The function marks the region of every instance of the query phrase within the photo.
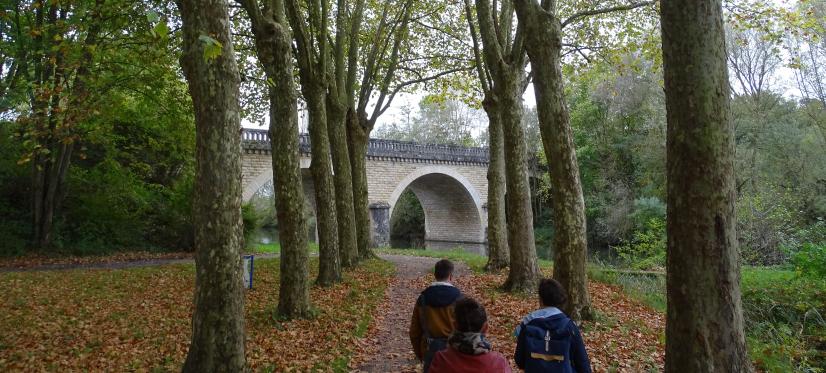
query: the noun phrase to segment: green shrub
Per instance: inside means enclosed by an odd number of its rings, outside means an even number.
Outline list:
[[[249,203],[244,203],[241,208],[243,225],[243,229],[244,237],[248,239],[253,232],[259,227],[259,217],[253,205]]]
[[[21,150],[20,142],[12,136],[14,125],[0,120],[0,256],[14,256],[23,255],[31,235],[30,199],[28,198],[30,177],[29,172],[31,168],[17,164]]]
[[[390,240],[393,247],[408,248],[423,247],[425,235],[425,217],[423,209],[419,200],[410,189],[406,189],[400,196],[396,203],[390,220],[391,232]]]
[[[666,253],[666,237],[665,222],[662,218],[654,217],[647,222],[644,229],[635,232],[631,241],[615,247],[617,253],[625,264],[632,268],[642,270],[656,270],[663,269],[665,265]]]
[[[826,364],[825,356],[818,353],[818,344],[826,340],[826,284],[823,280],[802,277],[791,271],[773,268],[743,268],[741,285],[743,311],[746,331],[752,356],[758,367],[765,371],[796,371],[805,372],[816,371],[811,368]]]
[[[552,247],[554,232],[553,226],[537,226],[534,228],[535,238],[535,243],[537,255],[540,259],[552,260],[553,252]]]
[[[800,250],[792,255],[791,260],[795,267],[797,274],[801,276],[823,279],[826,279],[826,245],[809,244],[804,244]]]
[[[634,229],[639,230],[646,230],[648,227],[651,220],[656,219],[665,220],[666,214],[666,204],[656,197],[642,197],[634,200],[634,210],[630,217],[634,225]]]
[[[158,188],[158,197],[154,199],[150,215],[151,223],[149,227],[148,238],[153,246],[169,249],[184,250],[194,250],[194,226],[192,222],[192,199],[194,184],[194,177],[187,175],[171,187],[163,188]]]
[[[153,191],[137,180],[133,174],[114,160],[108,159],[89,169],[77,167],[70,169],[68,187],[72,192],[67,195],[65,215],[63,219],[57,222],[55,228],[57,245],[75,254],[86,255],[107,251],[138,248],[148,248],[145,234],[150,224],[148,217],[154,196]]]

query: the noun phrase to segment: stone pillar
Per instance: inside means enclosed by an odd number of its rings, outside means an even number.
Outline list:
[[[374,247],[388,247],[390,242],[390,205],[386,202],[377,202],[369,205],[371,222],[371,245]]]
[[[490,255],[489,250],[488,223],[487,217],[488,215],[488,205],[486,201],[482,206],[483,211],[484,215],[483,220],[483,242],[484,240],[482,251],[483,251],[483,255],[488,256]]]

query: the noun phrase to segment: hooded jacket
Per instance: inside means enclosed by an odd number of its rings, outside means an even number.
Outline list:
[[[472,355],[463,353],[449,346],[446,350],[437,352],[430,366],[429,373],[477,373],[481,372],[496,373],[511,373],[512,371],[506,359],[500,353],[493,351],[477,355]]]
[[[427,347],[425,332],[422,328],[422,318],[424,314],[428,335],[432,338],[447,338],[452,334],[454,317],[453,312],[453,304],[462,297],[461,291],[452,285],[445,283],[434,283],[421,293],[414,308],[409,329],[409,336],[414,352],[419,359],[423,360]]]
[[[525,318],[530,321],[525,325],[535,326],[547,330],[570,333],[571,337],[569,355],[570,359],[559,367],[562,369],[553,373],[591,373],[591,368],[590,363],[581,334],[577,326],[563,313],[558,313],[548,317],[532,318]],[[518,327],[517,345],[514,357],[516,363],[519,368],[524,369],[528,358],[529,353],[526,348],[526,333],[520,332]],[[525,373],[531,373],[528,369]]]

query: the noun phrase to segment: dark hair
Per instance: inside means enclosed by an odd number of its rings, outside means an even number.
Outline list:
[[[538,290],[540,299],[543,305],[549,307],[564,307],[567,301],[567,294],[565,289],[558,281],[548,278],[550,279],[541,279]]]
[[[435,264],[434,271],[434,276],[436,280],[446,280],[453,273],[454,267],[453,263],[446,259],[442,259]]]
[[[456,325],[456,330],[459,332],[466,332],[477,333],[481,331],[487,319],[486,311],[483,306],[473,299],[468,297],[466,297],[457,301],[454,306],[454,310]]]

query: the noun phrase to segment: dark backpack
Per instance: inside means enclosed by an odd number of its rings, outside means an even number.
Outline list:
[[[567,322],[565,327],[554,330],[547,329],[539,326],[522,324],[522,328],[521,333],[525,334],[524,340],[525,372],[558,372],[562,373],[573,372],[573,368],[570,355],[571,345],[573,334],[572,328],[567,327]]]

